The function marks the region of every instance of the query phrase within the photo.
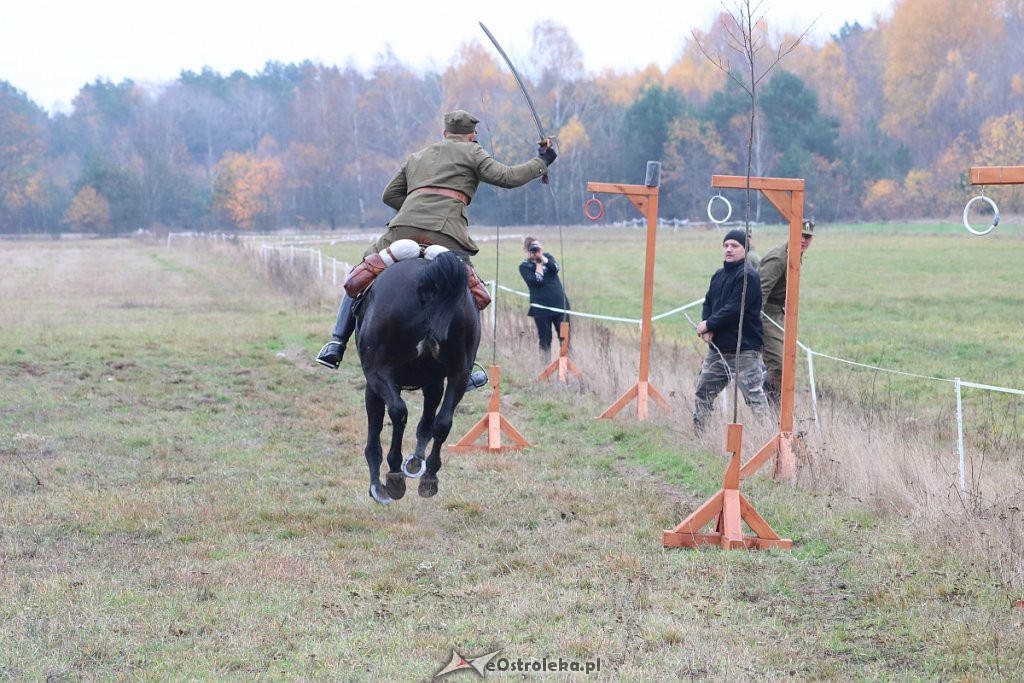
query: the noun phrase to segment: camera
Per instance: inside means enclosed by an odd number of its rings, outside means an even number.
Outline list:
[[[528,251],[532,254],[537,254],[541,253],[541,247],[538,245],[531,245]]]

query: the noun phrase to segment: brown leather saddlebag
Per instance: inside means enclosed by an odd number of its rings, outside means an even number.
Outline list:
[[[468,286],[474,298],[477,308],[482,311],[493,301],[485,284],[478,276],[475,270],[471,265],[467,264]]]
[[[364,291],[387,266],[379,254],[374,253],[364,257],[363,261],[352,270],[344,283],[344,288],[350,297],[354,298]]]

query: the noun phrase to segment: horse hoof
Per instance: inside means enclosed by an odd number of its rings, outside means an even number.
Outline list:
[[[388,472],[386,476],[386,491],[390,498],[396,500],[400,499],[406,494],[406,487],[405,476],[400,472]]]
[[[438,491],[438,481],[437,477],[424,476],[420,481],[418,489],[418,492],[421,497],[428,498],[434,496]]]
[[[402,463],[401,473],[410,478],[419,478],[425,471],[425,461],[421,456],[413,455],[408,458]]]
[[[369,491],[370,497],[376,502],[382,505],[386,505],[392,503],[393,501],[384,490],[379,490],[376,485],[371,485]]]

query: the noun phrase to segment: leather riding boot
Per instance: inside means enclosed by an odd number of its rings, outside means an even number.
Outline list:
[[[492,301],[490,294],[485,283],[481,280],[472,266],[466,263],[468,282],[468,286],[474,298],[478,310],[484,310]]]
[[[347,344],[355,329],[355,317],[353,311],[353,299],[346,293],[342,298],[335,327],[332,333],[332,340],[323,346],[316,359],[317,362],[331,369],[337,369],[342,361]]]
[[[468,377],[466,391],[471,391],[483,387],[488,383],[489,379],[487,372],[480,370],[471,373]]]

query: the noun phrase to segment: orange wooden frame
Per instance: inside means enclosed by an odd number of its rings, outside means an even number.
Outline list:
[[[787,274],[784,327],[783,364],[779,424],[779,432],[740,468],[740,476],[745,479],[761,468],[768,459],[776,455],[772,476],[777,479],[789,479],[795,474],[795,453],[802,450],[803,446],[793,431],[793,419],[801,258],[800,250],[804,202],[804,180],[787,178],[750,177],[749,188],[759,190],[789,223]],[[746,189],[748,180],[746,176],[712,175],[712,188]]]
[[[641,334],[640,363],[638,381],[598,417],[602,419],[611,419],[635,398],[637,402],[637,419],[642,421],[647,419],[650,398],[666,409],[670,407],[668,402],[664,397],[649,381],[650,351],[652,327],[653,292],[656,245],[659,188],[642,185],[631,185],[611,183],[588,182],[586,191],[595,193],[624,194],[646,218],[647,224]]]
[[[723,478],[723,487],[672,530],[663,530],[663,547],[696,547],[702,545],[717,545],[724,549],[761,549],[776,548],[788,550],[792,548],[792,541],[780,537],[739,491],[741,475],[742,424],[730,423],[727,428],[726,450],[733,453]],[[717,521],[714,531],[701,531],[715,517]],[[744,520],[755,535],[745,535],[742,531]]]
[[[1016,184],[1024,184],[1024,166],[997,166],[995,167],[971,167],[969,171],[970,184],[974,185],[993,185]]]
[[[489,401],[487,414],[480,420],[457,442],[449,445],[449,449],[455,452],[487,451],[493,453],[515,450],[531,447],[530,443],[516,430],[500,412],[500,366],[489,366],[489,379],[493,390]],[[474,442],[485,432],[487,433],[487,445],[478,445]],[[512,440],[512,445],[502,445],[501,435],[503,431]]]
[[[567,383],[567,377],[569,372],[578,377],[580,373],[579,369],[568,356],[569,334],[569,324],[566,322],[561,322],[559,328],[559,336],[561,340],[559,355],[538,377],[538,381],[544,380],[551,376],[557,371],[559,380],[563,383]]]

